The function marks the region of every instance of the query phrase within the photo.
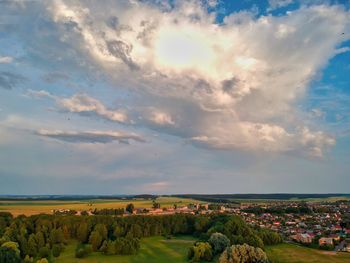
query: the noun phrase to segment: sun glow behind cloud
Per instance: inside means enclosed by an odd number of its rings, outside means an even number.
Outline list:
[[[200,72],[211,74],[213,73],[213,64],[215,57],[215,55],[212,49],[210,41],[206,36],[202,35],[194,28],[186,27],[182,27],[180,25],[176,27],[165,27],[160,30],[155,38],[155,47],[156,65],[161,69],[168,68],[178,73],[184,70],[190,70],[194,69]]]

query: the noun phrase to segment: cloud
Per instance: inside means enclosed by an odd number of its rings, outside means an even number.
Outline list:
[[[73,143],[109,143],[114,141],[118,141],[120,143],[128,144],[131,140],[139,142],[146,142],[141,136],[134,134],[128,133],[124,133],[113,131],[84,131],[80,132],[76,131],[71,131],[49,130],[39,130],[35,133],[40,136],[52,138],[62,141]]]
[[[85,114],[89,114],[93,113],[101,117],[109,120],[123,123],[128,121],[128,118],[125,112],[117,110],[110,110],[105,107],[100,101],[94,98],[90,97],[85,94],[76,94],[69,98],[63,98],[57,99],[59,106],[63,109],[73,112]]]
[[[217,25],[215,12],[208,12],[207,3],[203,5],[200,1],[176,2],[172,7],[160,8],[147,2],[124,1],[120,2],[106,1],[100,2],[61,1],[46,2],[47,16],[55,33],[51,38],[57,38],[57,53],[62,61],[75,60],[81,71],[84,66],[87,71],[107,76],[116,90],[124,89],[131,90],[141,98],[139,108],[153,108],[160,109],[158,113],[147,115],[149,121],[143,123],[153,129],[155,124],[168,126],[158,131],[178,136],[202,146],[231,150],[287,152],[305,152],[317,156],[334,143],[333,137],[321,132],[322,128],[306,123],[308,113],[300,114],[296,106],[306,95],[311,82],[338,52],[347,52],[348,47],[338,47],[349,38],[350,13],[339,5],[306,5],[282,15],[259,16],[250,12],[230,14],[223,18],[223,23]],[[93,113],[100,117],[125,123],[129,119],[120,112],[108,109],[99,101],[83,94],[77,94],[70,98],[60,98],[58,102],[63,109],[83,114]],[[277,6],[287,5],[290,1],[269,1]],[[125,106],[134,107],[135,99]],[[68,50],[65,57],[62,51],[62,46]],[[49,50],[55,51],[54,44]]]
[[[0,87],[4,88],[5,89],[10,90],[17,86],[19,83],[23,82],[25,78],[22,76],[18,74],[10,72],[5,71],[1,71],[3,72],[0,72]]]
[[[285,7],[293,3],[295,1],[293,0],[268,0],[269,6],[269,10],[272,10],[277,9],[283,7]]]
[[[12,62],[13,60],[13,58],[9,56],[7,56],[1,57],[0,55],[0,64],[7,64]]]
[[[162,126],[170,126],[175,124],[175,123],[171,115],[165,112],[163,112],[157,109],[152,108],[149,113],[145,116],[149,121],[155,124]]]
[[[56,99],[57,97],[53,95],[49,92],[45,90],[37,90],[39,91],[35,90],[29,89],[26,94],[27,95],[33,97],[41,98],[43,97],[47,97],[51,98]]]
[[[108,120],[117,122],[124,123],[128,122],[128,117],[125,111],[119,110],[113,110],[107,109],[105,105],[100,101],[87,95],[83,93],[79,93],[67,98],[56,96],[45,90],[38,90],[40,91],[32,90],[28,90],[27,95],[34,97],[47,97],[55,100],[59,107],[63,110],[84,115],[92,115],[100,117]]]

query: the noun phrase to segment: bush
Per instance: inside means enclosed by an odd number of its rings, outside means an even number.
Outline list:
[[[213,257],[212,248],[208,242],[197,242],[194,246],[190,248],[188,253],[188,257],[191,261],[192,262],[199,262],[203,260],[206,261],[211,261]]]
[[[49,257],[50,253],[50,249],[46,246],[42,247],[39,249],[39,255],[41,258],[45,258]]]
[[[75,257],[78,258],[83,258],[89,255],[92,251],[92,247],[89,245],[82,244],[78,244],[75,252]]]
[[[63,250],[63,246],[60,244],[55,244],[54,246],[53,244],[52,251],[52,255],[55,257],[59,257],[61,253]]]
[[[223,252],[223,250],[229,246],[230,244],[230,240],[224,235],[220,233],[215,233],[213,234],[212,234],[209,240],[209,244],[211,245],[213,249],[213,253],[216,254]]]
[[[32,263],[33,262],[33,258],[28,255],[26,255],[23,262],[26,263]]]
[[[21,261],[20,256],[12,249],[8,247],[4,246],[5,247],[0,247],[0,263],[20,263]]]
[[[221,255],[219,259],[219,263],[238,263],[242,262],[257,263],[268,263],[268,260],[265,252],[260,248],[250,246],[246,244],[242,244],[244,245],[234,245],[230,247],[227,248]]]

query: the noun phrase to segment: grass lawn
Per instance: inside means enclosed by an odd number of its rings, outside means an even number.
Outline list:
[[[72,201],[22,201],[24,200],[16,201],[0,201],[0,211],[4,211],[11,212],[15,216],[23,214],[28,216],[42,213],[51,214],[53,209],[65,209],[82,210],[110,208],[125,208],[127,204],[132,203],[134,204],[136,208],[148,208],[152,207],[152,200],[138,199],[136,200],[94,200]],[[161,205],[161,207],[172,207],[176,203],[179,205],[186,205],[190,203],[195,203],[200,202],[192,199],[188,199],[172,197],[160,197],[156,199]],[[93,206],[88,206],[90,202]]]
[[[187,237],[177,237],[168,241],[162,237],[157,237],[143,238],[141,241],[141,248],[138,254],[127,256],[121,256],[117,255],[107,256],[97,252],[92,253],[87,257],[83,259],[79,259],[75,258],[75,251],[76,243],[72,243],[66,247],[64,252],[55,261],[55,263],[107,263],[111,262],[124,263],[169,263],[188,263],[187,254],[188,248],[194,243],[194,238],[185,236]]]
[[[289,244],[279,244],[281,245],[270,246],[266,247],[266,252],[268,256],[272,263],[331,263],[329,262],[336,263],[341,263],[350,262],[350,253],[338,253],[330,251],[325,251],[303,247],[297,245]]]

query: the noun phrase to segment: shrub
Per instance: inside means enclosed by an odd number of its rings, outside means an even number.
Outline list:
[[[230,240],[224,235],[220,233],[215,233],[213,234],[212,234],[209,240],[209,244],[211,245],[213,249],[213,253],[216,254],[223,252],[223,250],[229,246],[230,244]]]
[[[52,251],[52,255],[55,257],[59,257],[63,249],[63,246],[60,244],[55,244],[54,246],[53,244]]]
[[[50,253],[50,249],[46,246],[42,247],[39,249],[39,255],[41,258],[45,258],[49,257]]]
[[[208,242],[197,242],[194,246],[190,248],[188,253],[188,257],[191,261],[192,262],[199,262],[203,260],[206,261],[211,261],[213,257],[212,250],[212,248]]]
[[[92,247],[89,245],[82,244],[78,244],[75,252],[75,257],[78,258],[83,258],[89,255],[92,251]]]
[[[246,244],[242,244],[244,245],[234,245],[230,247],[227,248],[221,255],[219,259],[219,263],[238,263],[242,262],[257,263],[267,263],[268,261],[266,254],[261,248],[253,247]]]

